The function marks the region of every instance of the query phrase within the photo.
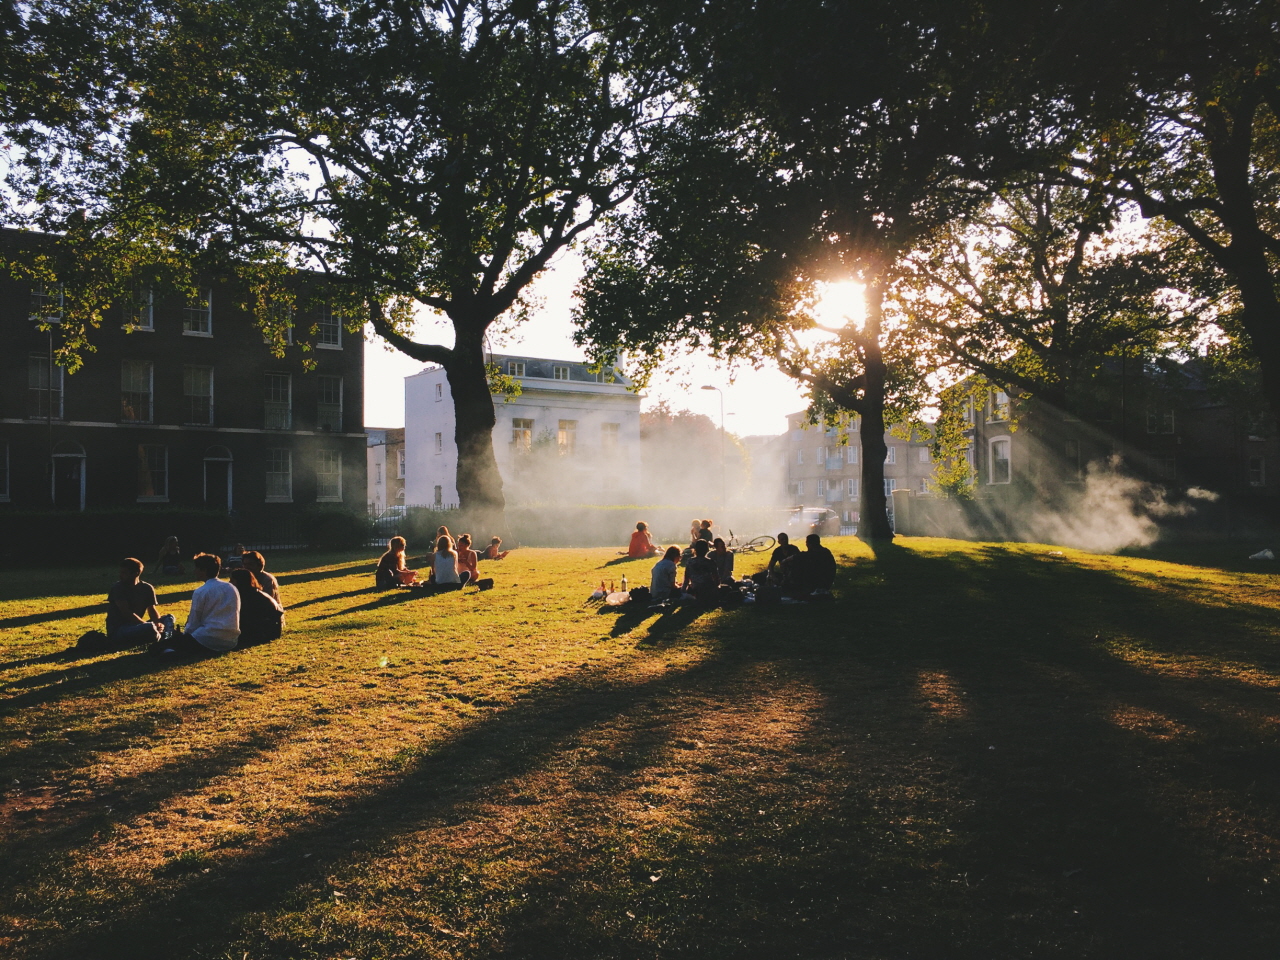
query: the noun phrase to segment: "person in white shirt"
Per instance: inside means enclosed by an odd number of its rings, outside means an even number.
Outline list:
[[[171,639],[158,641],[152,649],[157,654],[199,654],[211,652],[222,653],[236,648],[239,637],[240,594],[233,585],[218,578],[221,562],[217,555],[199,554],[192,560],[197,575],[206,582],[192,594],[190,613],[182,632]]]

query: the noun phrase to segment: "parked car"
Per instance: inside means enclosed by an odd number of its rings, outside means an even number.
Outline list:
[[[821,536],[834,536],[839,534],[841,523],[839,515],[833,510],[826,508],[801,506],[794,508],[788,520],[788,533],[793,541],[803,541],[804,537],[811,533],[815,533]]]

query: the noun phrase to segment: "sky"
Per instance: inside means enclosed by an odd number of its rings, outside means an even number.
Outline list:
[[[807,401],[797,385],[774,368],[729,370],[703,356],[686,356],[665,365],[642,394],[642,411],[665,399],[675,410],[686,409],[711,417],[718,426],[720,419],[720,393],[698,389],[703,385],[713,385],[723,390],[726,431],[740,436],[782,434],[786,429],[786,415],[805,409]],[[570,315],[574,287],[581,273],[581,261],[571,253],[560,257],[536,282],[534,291],[541,303],[531,319],[506,338],[492,342],[494,351],[554,359],[583,360],[583,352],[572,344]],[[423,365],[388,347],[385,342],[371,335],[365,351],[365,424],[369,427],[398,427],[404,425],[404,377],[417,373]],[[428,318],[419,324],[414,337],[424,342],[452,343],[452,335],[446,325]]]

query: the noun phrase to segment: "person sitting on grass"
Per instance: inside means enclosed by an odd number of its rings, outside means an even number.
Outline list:
[[[243,554],[242,562],[245,569],[253,573],[259,589],[273,598],[278,604],[282,605],[278,581],[273,575],[265,571],[265,560],[262,554],[256,551],[248,551]]]
[[[237,543],[230,552],[229,556],[225,559],[224,568],[228,570],[232,570],[240,568],[243,564],[243,559],[245,552],[245,545]]]
[[[713,521],[709,519],[700,520],[699,528],[696,534],[695,540],[702,540],[709,543],[714,540],[713,525]]]
[[[654,544],[646,523],[641,521],[636,524],[636,530],[632,533],[627,553],[629,558],[638,558],[655,556],[661,553],[661,548]]]
[[[253,572],[244,568],[231,571],[228,579],[240,594],[240,634],[238,646],[243,648],[276,640],[282,635],[284,612],[280,604],[262,589]]]
[[[682,588],[685,594],[701,603],[712,604],[716,602],[720,580],[718,566],[706,556],[710,545],[706,540],[700,539],[693,544],[694,556],[686,562],[685,576]]]
[[[501,551],[502,539],[496,536],[491,539],[490,544],[480,556],[480,559],[489,560],[500,560],[505,558],[510,551]]]
[[[834,556],[829,549],[822,545],[819,534],[809,534],[806,538],[806,549],[785,560],[782,565],[783,574],[782,591],[784,595],[796,599],[806,599],[816,594],[829,594],[834,582],[836,567]]]
[[[656,603],[672,599],[676,596],[678,566],[681,550],[675,546],[669,546],[662,557],[652,568],[650,590],[651,600]]]
[[[159,553],[155,568],[155,572],[171,575],[181,575],[185,573],[178,538],[170,535],[166,540]]]
[[[479,579],[478,568],[478,555],[472,548],[472,540],[469,534],[463,533],[458,539],[456,547],[457,557],[457,567],[460,573],[466,572],[469,576],[469,582],[474,582]]]
[[[110,588],[107,597],[106,633],[111,649],[122,649],[150,644],[174,632],[174,620],[170,614],[162,617],[158,614],[156,593],[153,586],[141,579],[144,567],[141,561],[131,557],[120,561],[119,580]]]
[[[378,589],[392,589],[398,586],[413,584],[417,578],[417,571],[408,569],[405,562],[406,539],[397,536],[388,540],[388,549],[379,560],[375,576],[375,583]]]
[[[196,655],[227,652],[235,648],[240,634],[239,616],[240,610],[240,593],[230,583],[218,579],[221,563],[217,556],[201,553],[192,558],[196,576],[206,581],[192,595],[190,613],[182,631],[167,640],[160,640],[150,648],[157,654]]]
[[[434,580],[437,588],[441,590],[459,590],[470,580],[470,571],[459,571],[458,555],[449,536],[443,535],[438,539],[433,560]]]
[[[708,556],[716,566],[720,583],[731,583],[734,579],[733,573],[734,569],[734,553],[728,550],[725,541],[718,537],[713,540],[713,549]]]
[[[766,572],[768,582],[775,586],[781,585],[782,571],[781,564],[790,557],[797,555],[800,551],[798,547],[790,542],[788,534],[784,532],[780,532],[777,537],[778,544],[772,552]]]

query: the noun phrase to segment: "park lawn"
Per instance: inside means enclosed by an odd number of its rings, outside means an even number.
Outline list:
[[[1280,928],[1279,589],[1270,571],[1241,560],[1099,556],[1045,546],[906,539],[876,553],[851,538],[830,541],[842,564],[834,603],[704,612],[601,611],[584,601],[600,578],[646,581],[650,561],[618,561],[611,550],[523,550],[481,568],[498,589],[413,598],[371,592],[371,554],[271,556],[289,612],[286,636],[272,645],[179,665],[131,652],[77,660],[63,651],[100,620],[113,570],[0,571],[0,951],[19,958],[748,957],[1275,957]],[[156,582],[163,603],[182,620],[193,583]],[[764,558],[741,557],[739,573],[759,568]]]

